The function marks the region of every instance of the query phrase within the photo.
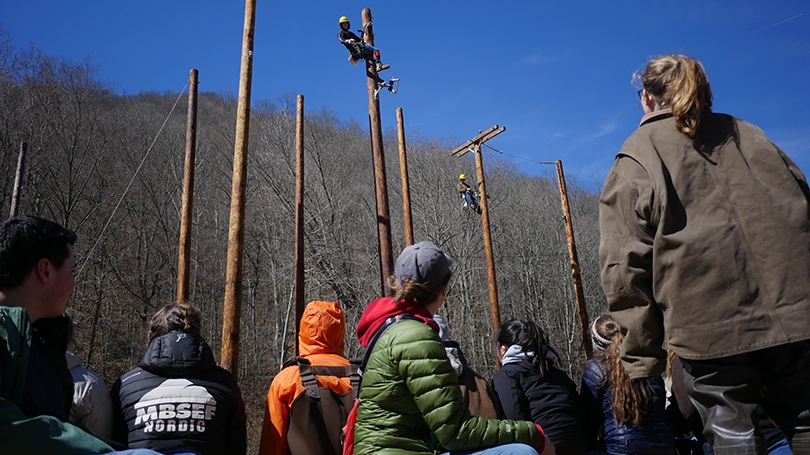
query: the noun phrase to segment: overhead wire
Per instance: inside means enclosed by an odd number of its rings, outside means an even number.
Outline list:
[[[150,145],[128,184],[99,235],[93,246],[87,254],[82,265],[76,275],[78,278],[81,274],[104,235],[118,209],[122,203],[149,155],[163,131],[165,127],[183,95],[189,86],[189,81],[187,81],[156,135]]]
[[[496,152],[502,155],[509,156],[527,161],[534,163],[543,164],[548,164],[553,165],[557,163],[553,162],[543,161],[534,160],[520,156],[506,153],[493,147],[484,141],[483,145]]]

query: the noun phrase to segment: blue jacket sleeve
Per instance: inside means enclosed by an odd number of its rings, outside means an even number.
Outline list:
[[[580,391],[584,419],[583,426],[589,449],[596,449],[599,445],[599,440],[602,432],[604,417],[602,410],[603,394],[601,385],[604,380],[604,375],[598,360],[591,360],[586,366],[582,379],[582,385]]]

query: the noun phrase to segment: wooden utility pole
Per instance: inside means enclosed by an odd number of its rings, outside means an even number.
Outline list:
[[[246,0],[237,110],[229,229],[223,321],[221,356],[221,366],[232,373],[238,380],[239,350],[239,333],[242,291],[242,273],[244,225],[245,191],[247,168],[247,159],[250,105],[252,77],[255,13],[256,0]]]
[[[184,174],[179,247],[178,252],[178,281],[176,302],[180,303],[189,300],[189,288],[192,222],[194,182],[194,174],[196,143],[197,114],[198,70],[191,68],[190,73],[185,153]]]
[[[474,151],[480,198],[479,203],[482,209],[482,227],[486,257],[487,265],[487,272],[490,300],[490,305],[493,331],[497,331],[500,325],[499,304],[498,299],[495,266],[490,227],[486,189],[485,176],[481,151],[481,145],[504,131],[507,128],[495,125],[451,152],[451,155],[462,156],[470,151]]]
[[[390,219],[387,190],[385,163],[379,101],[376,95],[379,80],[374,59],[365,59],[368,93],[368,101],[370,132],[374,167],[378,234],[378,248],[380,256],[380,273],[382,294],[389,297],[391,293],[386,284],[386,279],[394,273],[391,243]],[[366,7],[362,12],[362,22],[364,31],[364,42],[369,45],[374,46],[374,38],[371,11]]]
[[[27,142],[21,142],[20,149],[15,177],[15,181],[12,195],[10,211],[10,217],[18,216],[23,183],[24,185],[24,171],[27,152]]]
[[[566,185],[561,160],[555,161],[560,191],[562,208],[566,231],[567,242],[575,293],[577,304],[586,360],[593,356],[589,322],[580,271],[570,211]]]
[[[405,245],[410,247],[414,242],[413,233],[411,203],[410,199],[408,171],[407,166],[406,149],[403,114],[401,108],[397,108],[396,112],[397,116],[398,136],[399,153],[402,193]]]
[[[294,242],[295,246],[294,271],[295,334],[295,356],[299,355],[298,335],[305,302],[304,249],[304,96],[299,94],[297,98],[296,137],[296,170],[295,193],[295,225]]]

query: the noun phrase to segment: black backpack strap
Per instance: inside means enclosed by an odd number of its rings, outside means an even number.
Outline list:
[[[360,385],[362,378],[359,370],[363,359],[354,358],[350,360],[350,364],[353,369],[351,377],[351,383],[352,389],[353,399],[357,398],[359,391]]]
[[[358,370],[360,378],[360,385],[359,383],[357,395],[359,396],[359,391],[363,376],[374,347],[381,336],[394,324],[403,320],[415,320],[420,321],[419,319],[409,313],[402,313],[400,315],[389,317],[375,333],[367,347],[361,364]]]
[[[301,357],[297,357],[296,359],[302,384],[305,387],[307,395],[316,400],[320,399],[319,386],[316,376],[321,375],[325,376],[346,377],[353,377],[356,373],[358,367],[354,365],[340,366],[313,366],[308,359]]]
[[[290,415],[290,419],[303,419],[311,424],[295,431],[295,439],[301,447],[291,447],[291,454],[302,453],[319,453],[325,455],[340,455],[340,431],[345,423],[345,415],[350,411],[354,396],[347,401],[325,387],[323,397],[316,376],[355,377],[357,373],[357,363],[344,366],[315,366],[306,358],[298,357],[294,360],[297,365],[302,384],[306,390],[299,398],[308,400],[299,404],[297,398],[292,407],[298,410]],[[333,421],[340,415],[340,409],[346,409],[342,422]],[[292,421],[288,421],[288,437],[292,437]],[[304,403],[309,403],[301,408]]]
[[[298,356],[297,361],[300,376],[302,383],[306,390],[307,395],[313,399],[318,400],[320,399],[319,389],[317,379],[313,370],[314,368],[308,360]]]

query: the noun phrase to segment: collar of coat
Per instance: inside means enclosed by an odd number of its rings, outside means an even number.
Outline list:
[[[655,111],[645,114],[642,118],[640,122],[639,127],[643,126],[644,124],[670,117],[672,117],[672,112],[670,108],[667,108]]]

